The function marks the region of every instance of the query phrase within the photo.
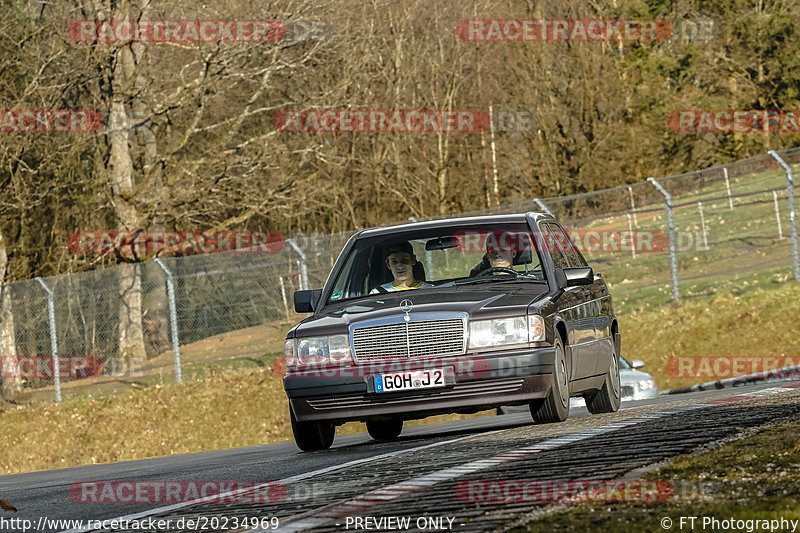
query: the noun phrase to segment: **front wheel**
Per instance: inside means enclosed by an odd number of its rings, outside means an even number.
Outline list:
[[[367,421],[366,425],[369,435],[374,439],[380,441],[395,441],[401,432],[403,427],[403,419],[391,419],[389,420]]]
[[[293,434],[297,446],[303,451],[313,451],[324,450],[330,448],[333,442],[335,434],[335,427],[333,423],[328,421],[316,422],[298,422],[290,408],[290,415]]]
[[[620,387],[619,359],[615,349],[611,359],[604,383],[601,389],[589,395],[585,396],[586,405],[589,412],[593,414],[616,412],[619,409],[621,400]]]
[[[532,401],[530,405],[531,414],[535,422],[540,423],[560,422],[567,419],[569,412],[569,389],[567,365],[563,344],[560,338],[556,337],[554,344],[555,352],[550,394],[543,400]]]

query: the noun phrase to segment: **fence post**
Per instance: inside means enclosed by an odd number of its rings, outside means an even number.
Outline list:
[[[301,290],[308,290],[308,281],[307,258],[303,251],[294,241],[294,239],[287,239],[286,242],[290,244],[290,245],[300,257],[300,280]]]
[[[53,294],[51,290],[41,277],[37,277],[36,279],[47,293],[49,326],[51,345],[51,352],[53,364],[53,370],[55,394],[57,404],[62,401],[60,377],[58,349],[54,308],[54,301]]]
[[[791,166],[786,163],[773,149],[768,152],[784,169],[786,174],[787,188],[787,201],[789,213],[790,231],[790,235],[792,247],[792,255],[794,280],[800,282],[800,253],[798,250],[798,241],[796,217],[794,202],[794,190],[793,175]]]
[[[432,252],[429,250],[425,250],[425,261],[426,277],[429,279],[435,279],[435,273],[432,258]]]
[[[773,196],[774,206],[775,212],[778,231],[779,239],[783,239],[782,227],[780,217],[778,200],[777,196],[777,192],[773,190],[772,192]]]
[[[167,289],[169,304],[171,332],[173,349],[176,383],[182,383],[182,376],[180,358],[178,331],[177,317],[174,288],[174,280],[171,271],[165,266],[160,258],[156,258],[155,261],[167,276]]]
[[[285,289],[285,285],[283,276],[279,276],[279,280],[281,291],[283,303],[287,319],[291,319],[290,315],[288,303]]]
[[[649,177],[648,181],[654,185],[665,198],[666,221],[668,230],[669,242],[670,265],[672,280],[672,291],[674,301],[679,301],[680,297],[678,281],[678,273],[676,251],[674,226],[671,197],[670,193],[658,182],[653,177]]]
[[[495,207],[500,207],[500,197],[498,177],[497,162],[493,117],[493,107],[490,103],[489,107],[490,123],[489,122],[490,130],[490,143],[492,158],[493,191],[495,202]]]
[[[633,259],[636,259],[636,241],[635,236],[633,232],[631,221],[631,214],[627,212],[627,218],[629,230],[630,235],[632,243],[632,255]]]
[[[629,192],[630,198],[631,207],[633,218],[634,223],[638,228],[638,223],[636,219],[635,206],[634,198],[633,193],[632,186],[628,185],[627,188]]]
[[[540,198],[533,198],[534,202],[546,213],[551,216],[555,218],[555,216],[552,212],[544,203]]]
[[[723,170],[726,187],[727,194],[729,202],[729,210],[733,211],[733,206],[730,186],[728,174],[727,167],[723,167]]]
[[[707,237],[706,227],[704,217],[702,202],[698,202],[699,215],[700,215],[702,233],[704,245],[704,250],[708,250],[708,246]]]

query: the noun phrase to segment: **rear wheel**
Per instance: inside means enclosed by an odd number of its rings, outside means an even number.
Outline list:
[[[369,435],[374,439],[381,441],[392,441],[397,439],[401,432],[403,427],[403,419],[391,419],[389,420],[367,421],[366,424]]]
[[[293,434],[297,446],[303,451],[313,451],[324,450],[330,448],[333,442],[335,434],[335,427],[333,423],[328,421],[316,422],[298,422],[290,408],[290,415]]]
[[[554,343],[555,351],[551,390],[548,396],[543,400],[535,400],[530,403],[531,414],[535,422],[540,423],[560,422],[567,419],[569,412],[569,394],[568,373],[564,348],[561,339],[557,336]]]
[[[620,382],[619,359],[615,349],[613,353],[611,359],[604,383],[600,390],[585,396],[586,405],[589,412],[593,414],[616,412],[619,408],[621,399],[620,390]]]

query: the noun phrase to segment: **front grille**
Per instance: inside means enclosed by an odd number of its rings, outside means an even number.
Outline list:
[[[405,322],[357,328],[353,330],[353,345],[356,359],[360,361],[418,357],[457,355],[464,353],[464,321],[460,318]],[[408,331],[406,336],[406,326]]]
[[[620,391],[621,389],[621,397],[625,398],[629,397],[633,397],[634,393],[634,390],[632,386],[621,386]]]

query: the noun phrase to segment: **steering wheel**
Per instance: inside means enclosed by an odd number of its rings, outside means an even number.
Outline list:
[[[490,267],[478,273],[476,277],[480,277],[487,276],[493,274],[497,272],[501,272],[511,274],[517,276],[520,274],[512,268],[504,267]]]

